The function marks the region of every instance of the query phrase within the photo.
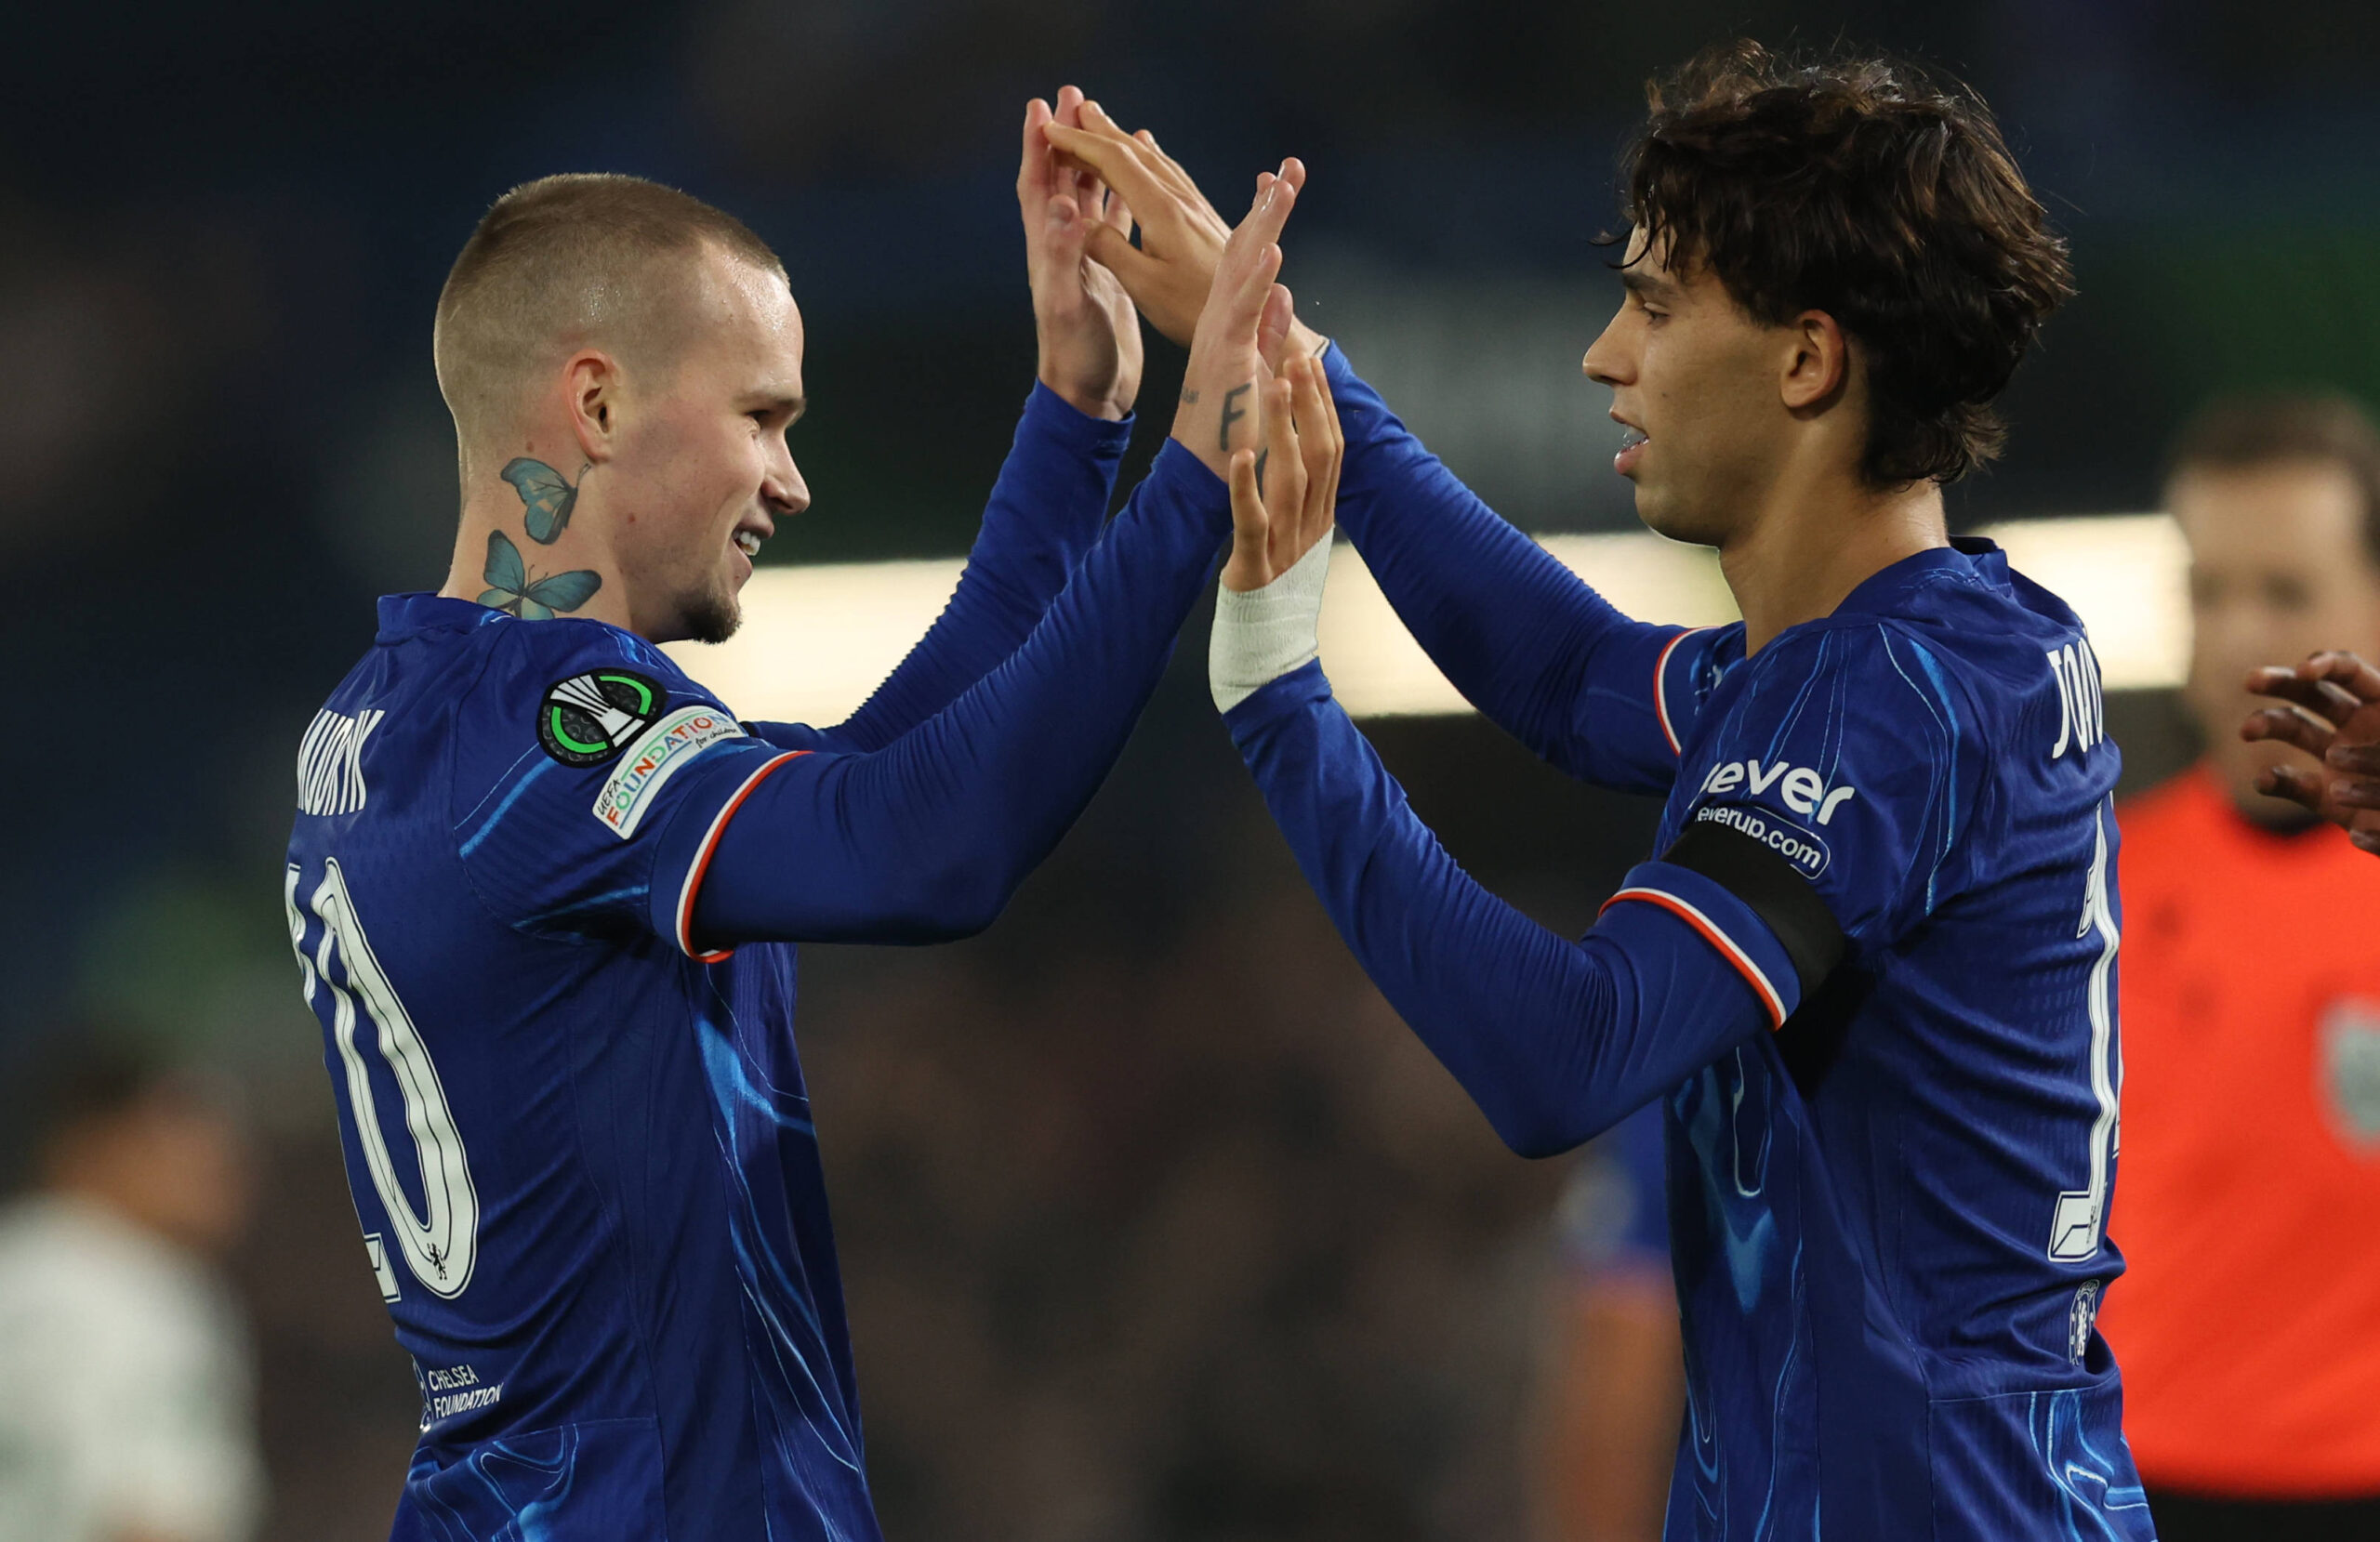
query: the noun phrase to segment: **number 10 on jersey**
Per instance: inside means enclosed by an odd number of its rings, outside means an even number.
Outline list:
[[[323,1013],[344,1073],[346,1100],[372,1184],[390,1223],[397,1251],[418,1284],[439,1298],[454,1298],[469,1285],[475,1267],[479,1209],[466,1152],[427,1047],[375,956],[338,861],[326,859],[324,876],[300,910],[301,872],[294,863],[285,869],[284,903],[309,1006]],[[365,1045],[358,1043],[358,1030],[367,1020],[372,1029],[368,1049],[381,1060],[398,1089],[424,1200],[420,1214],[402,1184],[377,1103]],[[368,1234],[367,1245],[384,1299],[398,1300],[402,1291],[381,1236]],[[310,954],[306,939],[318,924],[319,937]]]

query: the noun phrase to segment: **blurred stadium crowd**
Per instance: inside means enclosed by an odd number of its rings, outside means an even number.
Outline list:
[[[674,7],[502,0],[397,8],[240,2],[205,8],[32,7],[0,67],[0,639],[50,701],[104,733],[30,729],[32,787],[0,849],[0,1025],[25,1184],[58,1181],[34,1138],[86,1023],[169,1066],[197,1067],[253,1201],[183,1241],[219,1262],[233,1367],[212,1383],[236,1423],[252,1362],[259,1476],[211,1535],[323,1539],[382,1536],[419,1403],[358,1248],[313,1023],[299,1005],[275,890],[298,732],[368,636],[375,593],[434,585],[454,518],[453,444],[429,369],[429,308],[457,243],[503,188],[552,169],[628,169],[682,185],[743,215],[783,253],[810,323],[813,406],[794,444],[818,500],[772,560],[837,560],[961,552],[1032,371],[1008,162],[1021,102],[1075,78],[1215,177],[1301,153],[1316,176],[1289,282],[1457,469],[1532,532],[1626,529],[1601,402],[1575,362],[1617,292],[1589,240],[1610,218],[1609,160],[1646,72],[1722,33],[1874,39],[1963,69],[1989,96],[2074,244],[2082,295],[2012,390],[2006,465],[1951,497],[1957,522],[2156,507],[2163,444],[2214,390],[2304,384],[2380,400],[2379,14],[2361,5],[1977,0],[1917,11],[1874,4],[1625,7],[1438,0],[1144,7],[1103,0],[734,0]],[[1556,1206],[1571,1169],[1516,1163],[1365,982],[1299,883],[1185,659],[1086,821],[987,937],[933,953],[810,950],[801,1030],[833,1188],[879,1503],[893,1537],[1426,1538],[1551,1536],[1563,1505],[1542,1460],[1572,1281]],[[1651,836],[1651,808],[1570,787],[1473,718],[1373,724],[1418,806],[1482,879],[1557,927],[1579,929]],[[2139,692],[2108,704],[2135,791],[2185,765],[2193,742],[2175,700]],[[1169,401],[1180,359],[1158,344],[1143,402]],[[1296,990],[1256,991],[1262,959],[1293,956]],[[1125,486],[1164,431],[1151,415]],[[28,1457],[0,1449],[0,1491]]]

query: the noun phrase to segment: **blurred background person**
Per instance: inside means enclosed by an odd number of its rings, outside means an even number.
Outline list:
[[[177,1073],[131,1041],[65,1035],[19,1111],[32,1136],[30,1188],[0,1213],[0,1379],[10,1390],[0,1402],[0,1538],[9,1542],[236,1542],[252,1535],[264,1499],[252,1410],[254,1371],[245,1324],[216,1263],[247,1227],[251,1187],[242,1123],[222,1087]]]
[[[2258,773],[2296,752],[2239,738],[2240,685],[2253,667],[2334,646],[2380,647],[2380,434],[2359,407],[2340,396],[2259,395],[2217,402],[2184,429],[2172,457],[2166,501],[2188,544],[2194,642],[2184,700],[2206,744],[2196,765],[2122,809],[2122,879],[2127,916],[2120,974],[2123,1059],[2122,1163],[2111,1229],[2129,1268],[2107,1300],[2103,1327],[2127,1374],[2126,1428],[2164,1542],[2380,1536],[2380,949],[2339,943],[2380,917],[2380,869],[2307,810],[2256,791]]]
[[[1651,1103],[1589,1145],[1576,1165],[1556,1215],[1561,1263],[1552,1279],[1546,1376],[1537,1463],[1538,1535],[1545,1542],[1657,1542],[1662,1531],[1685,1395],[1679,1311],[1671,1269],[1660,1104]]]

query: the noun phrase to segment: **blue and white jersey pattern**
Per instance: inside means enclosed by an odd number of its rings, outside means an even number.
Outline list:
[[[1898,562],[1861,586],[1830,618],[1789,628],[1747,661],[1741,626],[1684,635],[1663,652],[1653,694],[1678,754],[1659,843],[1665,849],[1698,824],[1720,823],[1782,856],[1818,890],[1847,939],[1844,960],[1778,1030],[1723,1053],[1668,1098],[1672,1239],[1686,1331],[1689,1407],[1669,1519],[1668,1537],[2149,1537],[2150,1521],[2122,1434],[2119,1375],[2093,1324],[2098,1299],[2123,1265],[2104,1233],[2117,1156],[2121,1062],[2114,1004],[2120,923],[2111,796],[2118,770],[2087,638],[2070,611],[1978,542]]]
[[[874,1537],[850,1354],[814,1131],[791,1035],[796,950],[778,942],[695,956],[685,930],[689,897],[735,802],[795,754],[760,738],[650,644],[594,621],[521,622],[466,601],[411,595],[383,601],[377,644],[322,709],[301,761],[301,803],[284,878],[291,937],[324,1031],[351,1186],[370,1263],[423,1388],[422,1439],[400,1504],[395,1535],[454,1541],[554,1536]]]

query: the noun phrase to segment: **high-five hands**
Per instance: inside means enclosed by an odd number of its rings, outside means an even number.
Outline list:
[[[1039,380],[1084,414],[1119,421],[1132,409],[1143,374],[1143,340],[1131,298],[1094,248],[1130,247],[1133,216],[1124,195],[1054,152],[1044,131],[1053,125],[1072,129],[1084,99],[1079,89],[1069,85],[1059,92],[1054,109],[1038,97],[1027,105],[1017,188],[1039,346]]]
[[[1229,231],[1212,205],[1180,165],[1165,153],[1146,129],[1128,135],[1093,102],[1084,101],[1074,121],[1053,120],[1042,131],[1064,163],[1122,192],[1140,222],[1141,244],[1131,244],[1130,229],[1089,231],[1088,250],[1091,257],[1116,274],[1153,326],[1177,344],[1187,344],[1208,296]],[[1285,335],[1265,355],[1269,364],[1277,364],[1284,350],[1296,355],[1318,354],[1328,341],[1291,318]],[[1277,177],[1301,191],[1307,174],[1295,158],[1284,161]]]
[[[2380,670],[2349,652],[2317,652],[2294,669],[2268,666],[2254,672],[2246,682],[2249,692],[2293,705],[2254,710],[2240,730],[2244,740],[2284,742],[2318,758],[2320,771],[2284,764],[2259,776],[2258,791],[2288,799],[2348,830],[2351,841],[2363,850],[2380,855]]]
[[[1130,137],[1069,86],[1049,115],[1037,100],[1027,116],[1025,158],[1019,187],[1031,229],[1034,198],[1043,198],[1053,211],[1048,223],[1078,242],[1085,273],[1112,274],[1154,325],[1191,352],[1171,436],[1230,484],[1234,528],[1210,651],[1210,677],[1218,705],[1226,711],[1259,687],[1316,657],[1319,610],[1344,441],[1319,355],[1325,341],[1296,322],[1289,290],[1275,282],[1283,261],[1278,241],[1306,177],[1294,158],[1258,178],[1255,201],[1238,227],[1228,229],[1205,197],[1146,132]],[[1036,267],[1037,316],[1043,314],[1041,270]],[[1036,162],[1036,135],[1055,153]],[[1083,219],[1071,209],[1098,206],[1102,217]],[[1044,330],[1045,381],[1051,350]],[[1051,238],[1051,252],[1076,249]],[[1137,216],[1143,243],[1130,240]]]
[[[1274,282],[1283,260],[1277,239],[1296,201],[1297,186],[1269,173],[1258,176],[1256,197],[1248,215],[1223,244],[1192,334],[1183,388],[1171,435],[1219,477],[1229,478],[1234,451],[1256,446],[1262,415],[1259,396],[1268,377],[1261,353],[1268,339],[1276,343],[1290,321],[1290,293]]]
[[[1219,709],[1227,712],[1264,685],[1317,657],[1319,619],[1344,441],[1323,366],[1316,358],[1299,356],[1285,362],[1281,377],[1270,382],[1264,412],[1266,448],[1236,450],[1229,466],[1234,530],[1233,548],[1223,572],[1210,653],[1210,688]]]

